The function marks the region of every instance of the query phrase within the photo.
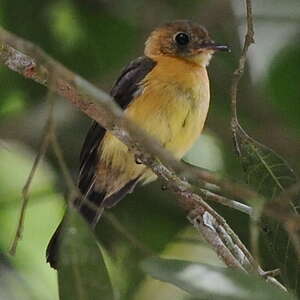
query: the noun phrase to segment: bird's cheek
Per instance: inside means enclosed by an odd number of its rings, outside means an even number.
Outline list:
[[[204,50],[190,57],[190,61],[191,61],[199,65],[204,67],[208,66],[214,52],[213,50]]]

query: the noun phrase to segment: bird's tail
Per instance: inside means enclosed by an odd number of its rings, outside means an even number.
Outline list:
[[[105,208],[110,208],[117,204],[117,203],[129,193],[131,193],[138,182],[139,178],[130,181],[117,192],[112,195],[108,197],[105,197],[105,193],[92,190],[89,194],[89,198],[83,199],[78,198],[73,202],[74,206],[88,223],[94,228],[98,222]],[[48,262],[52,268],[57,269],[60,241],[62,234],[63,226],[64,228],[65,217],[64,217],[52,237],[47,247],[46,254],[47,263]]]
[[[52,268],[57,269],[58,259],[58,253],[59,241],[61,234],[60,234],[62,229],[64,220],[63,219],[52,236],[48,244],[46,251],[46,257],[47,263],[49,263]]]

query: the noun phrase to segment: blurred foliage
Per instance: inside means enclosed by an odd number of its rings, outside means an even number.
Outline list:
[[[164,1],[126,0],[60,0],[28,1],[0,0],[0,25],[13,32],[34,42],[71,69],[108,91],[123,66],[133,58],[142,54],[144,40],[152,28],[168,20],[185,18],[198,20],[208,28],[214,40],[230,44],[232,55],[220,54],[216,55],[209,67],[212,103],[204,135],[186,157],[187,161],[225,174],[242,181],[241,171],[233,149],[229,125],[230,115],[228,94],[232,72],[235,67],[240,50],[239,27],[241,20],[236,14],[238,1],[199,0],[195,1],[168,0]],[[22,187],[28,175],[37,150],[47,110],[45,98],[47,91],[42,87],[0,66],[0,222],[1,226],[0,247],[0,299],[39,299],[59,299],[55,273],[45,262],[45,248],[60,219],[67,189],[60,169],[52,152],[48,151],[44,163],[40,166],[32,187],[30,203],[26,216],[24,233],[15,258],[6,254],[14,233],[19,213]],[[102,219],[96,231],[117,299],[152,299],[154,294],[162,299],[189,299],[187,293],[147,277],[139,267],[139,262],[145,259],[149,253],[215,265],[221,264],[213,252],[195,235],[185,219],[183,212],[177,207],[172,195],[161,190],[161,184],[157,182],[149,186],[140,187],[112,210],[119,225],[107,218]],[[273,33],[282,29],[282,23],[271,14],[272,10],[284,13],[271,0],[267,0],[262,4],[254,6],[255,12],[264,6],[271,12],[264,18],[257,18],[255,29],[269,37],[269,47],[263,52],[255,51],[254,45],[251,58],[262,62],[267,55],[271,61],[262,74],[253,80],[251,70],[244,77],[239,90],[239,109],[240,121],[250,134],[286,158],[296,171],[300,169],[299,76],[299,22],[285,20],[293,30],[294,35],[280,34],[281,45],[274,48],[275,38],[271,39]],[[79,152],[90,121],[63,100],[58,98],[55,107],[55,119],[56,129],[68,166],[76,179]],[[249,217],[230,209],[214,205],[249,247]],[[300,17],[298,1],[289,0],[281,6],[291,8]],[[263,253],[265,269],[277,267],[267,257],[269,253]],[[136,244],[120,231],[120,226],[140,242]]]
[[[155,258],[149,258],[142,262],[141,267],[151,276],[157,279],[171,283],[189,292],[193,297],[192,299],[215,300],[240,300],[238,299],[250,300],[254,299],[259,300],[273,300],[274,298],[278,300],[283,300],[294,299],[286,293],[282,291],[278,292],[277,288],[268,284],[261,279],[228,269],[204,264],[198,264],[186,261],[180,260],[161,259]]]
[[[300,110],[300,100],[299,77],[300,53],[300,49],[299,45],[300,41],[300,37],[295,37],[291,46],[285,49],[274,58],[269,77],[267,87],[271,97],[272,103],[278,110],[285,120],[290,128],[294,131],[296,135],[300,136],[300,120],[299,116]]]
[[[114,299],[112,287],[104,260],[95,238],[88,225],[77,212],[70,208],[64,219],[63,228],[62,226],[63,234],[61,237],[61,246],[59,250],[58,272],[59,294],[61,300],[75,299],[82,300],[97,299],[101,294],[101,298],[109,300]]]
[[[0,257],[0,263],[1,277],[4,282],[9,282],[13,279],[10,284],[4,284],[0,291],[5,295],[15,295],[10,298],[0,298],[1,299],[20,299],[16,296],[21,294],[28,295],[28,299],[53,299],[53,295],[57,294],[55,271],[50,271],[45,262],[45,246],[49,238],[49,230],[53,231],[60,217],[61,211],[60,207],[63,202],[62,195],[56,192],[54,188],[54,170],[46,163],[42,164],[34,178],[30,193],[31,199],[31,204],[26,216],[25,223],[25,230],[23,234],[23,238],[19,245],[16,257],[8,257],[6,254],[13,237],[19,215],[22,188],[30,171],[34,157],[33,151],[24,145],[16,142],[6,142],[0,149],[0,167],[1,171],[0,176],[0,223],[2,231],[0,242],[0,247],[1,251],[5,256]],[[47,217],[52,214],[53,220]],[[47,292],[52,289],[52,293]],[[24,290],[29,291],[26,294]]]

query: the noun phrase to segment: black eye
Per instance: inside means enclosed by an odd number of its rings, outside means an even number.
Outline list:
[[[175,40],[178,45],[183,46],[187,45],[189,43],[190,39],[188,35],[189,34],[187,34],[183,32],[179,32],[181,33],[177,33],[175,37]]]

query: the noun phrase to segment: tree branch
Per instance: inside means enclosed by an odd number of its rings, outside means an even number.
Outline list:
[[[255,42],[254,37],[254,29],[253,22],[252,5],[251,0],[247,0],[245,1],[246,5],[246,12],[247,26],[247,30],[241,55],[239,61],[238,66],[234,72],[233,75],[230,94],[231,102],[232,124],[233,128],[238,122],[237,113],[237,97],[238,87],[240,80],[243,77],[247,56],[246,58],[249,47],[251,46],[251,44]]]
[[[242,203],[228,198],[217,194],[212,192],[205,189],[200,189],[199,193],[204,199],[205,200],[212,201],[223,205],[237,210],[247,214],[251,216],[252,212],[252,208]]]
[[[54,103],[50,102],[50,107],[49,109],[47,121],[44,128],[39,149],[34,161],[33,165],[26,181],[22,191],[22,203],[20,212],[20,216],[18,222],[16,232],[9,250],[10,255],[15,255],[17,247],[18,241],[22,238],[22,234],[24,226],[25,217],[25,213],[28,203],[30,190],[34,176],[35,175],[39,165],[49,146],[53,123],[53,104]]]

